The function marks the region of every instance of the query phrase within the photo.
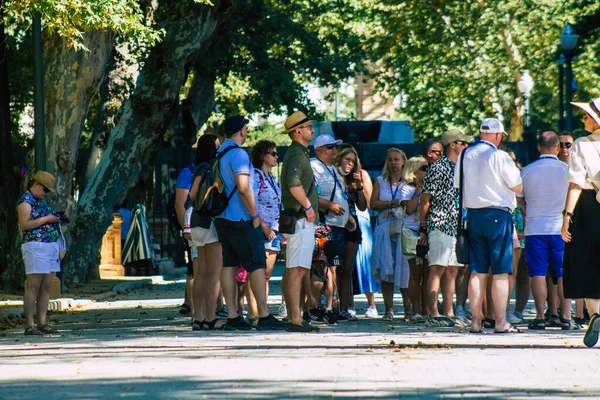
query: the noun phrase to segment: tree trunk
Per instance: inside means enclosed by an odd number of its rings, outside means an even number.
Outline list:
[[[189,2],[178,17],[171,15],[169,20],[159,25],[167,31],[163,42],[152,49],[140,72],[135,90],[124,106],[118,123],[112,134],[107,148],[89,183],[80,198],[77,208],[78,217],[71,228],[72,241],[63,264],[63,276],[67,283],[85,282],[89,273],[97,267],[96,259],[103,235],[111,222],[113,205],[123,199],[128,188],[135,183],[142,168],[152,166],[154,158],[163,143],[162,136],[176,116],[180,88],[184,84],[188,65],[206,52],[219,20],[225,18],[227,11],[214,10],[210,7]]]
[[[16,179],[14,167],[11,132],[10,105],[10,98],[8,74],[8,55],[7,38],[5,34],[5,24],[2,22],[4,18],[4,1],[0,0],[0,120],[0,175],[3,179],[0,179],[0,213],[0,276],[2,276],[8,265],[8,253],[11,249],[17,223],[15,206],[17,201],[18,191],[16,185]]]

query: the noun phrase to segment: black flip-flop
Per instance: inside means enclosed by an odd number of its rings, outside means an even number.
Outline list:
[[[469,333],[472,334],[484,334],[484,329],[482,325],[479,330],[469,330]]]
[[[218,327],[216,327],[217,322],[218,322],[221,320],[217,318],[213,319],[215,320],[209,321],[204,321],[203,323],[207,330],[224,330],[225,324],[226,323],[222,323],[222,325]]]
[[[508,328],[503,331],[498,331],[494,330],[494,333],[497,334],[516,333],[523,333],[523,331],[514,325],[510,324]]]

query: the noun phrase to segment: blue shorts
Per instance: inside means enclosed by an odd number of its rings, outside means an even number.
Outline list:
[[[264,243],[265,250],[270,250],[279,252],[280,250],[281,252],[281,237],[279,232],[277,232],[276,235],[273,240],[269,241],[269,240],[265,238],[265,245]]]
[[[561,235],[530,235],[525,237],[525,254],[527,262],[529,277],[540,276],[545,277],[549,271],[555,285],[557,280],[563,276],[563,272],[562,268],[564,248],[565,243],[562,239]]]
[[[483,208],[481,209],[468,209],[468,219],[467,226],[469,238],[469,252],[470,262],[469,267],[472,272],[486,274],[490,272],[490,267],[492,275],[508,273],[512,273],[513,243],[513,232],[514,226],[511,214],[503,210],[492,208]]]

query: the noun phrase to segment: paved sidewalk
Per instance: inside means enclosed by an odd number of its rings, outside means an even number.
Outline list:
[[[558,329],[507,335],[494,334],[472,335],[461,329],[435,328],[407,324],[399,319],[391,323],[364,319],[324,328],[320,334],[307,334],[251,332],[192,332],[189,319],[177,315],[183,283],[162,282],[110,301],[89,302],[72,311],[56,313],[49,318],[62,332],[55,337],[24,337],[21,328],[4,331],[0,337],[0,398],[90,399],[121,398],[179,399],[188,398],[241,399],[332,398],[596,398],[600,397],[600,384],[597,379],[600,352],[582,346],[583,332],[564,332]],[[279,296],[275,294],[270,299],[272,311],[277,307]]]

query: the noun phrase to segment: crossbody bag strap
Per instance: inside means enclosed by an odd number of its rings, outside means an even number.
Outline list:
[[[459,180],[459,209],[457,210],[458,216],[458,227],[460,230],[463,226],[463,203],[464,181],[464,156],[467,150],[468,149],[464,149],[461,153],[460,157]]]
[[[221,152],[217,154],[217,161],[219,169],[219,175],[221,172],[220,173],[221,168],[220,163],[221,159],[225,156],[225,154],[231,150],[236,149],[241,149],[241,147],[237,146],[230,146]],[[229,202],[237,190],[237,184],[236,184],[233,189],[231,193],[228,196],[228,200]],[[222,179],[222,175],[221,178],[219,179]]]

